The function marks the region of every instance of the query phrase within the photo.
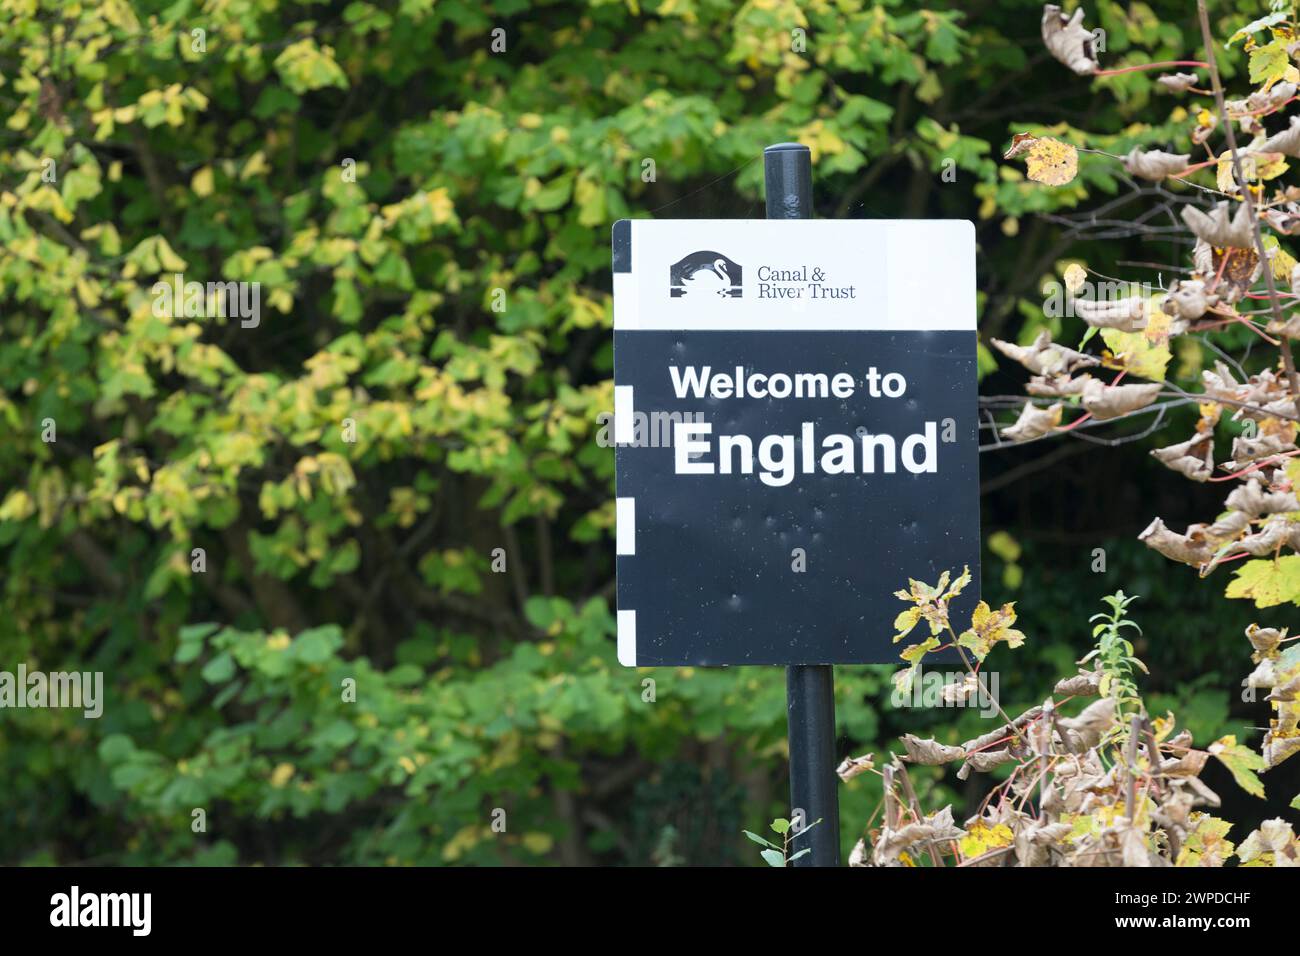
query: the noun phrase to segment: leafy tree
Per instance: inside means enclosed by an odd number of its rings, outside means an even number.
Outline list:
[[[1295,4],[1275,3],[1272,13],[1231,31],[1225,48],[1244,52],[1251,91],[1240,99],[1225,96],[1210,16],[1202,0],[1197,10],[1205,58],[1103,69],[1097,58],[1098,36],[1084,28],[1082,9],[1069,17],[1050,4],[1044,8],[1041,34],[1052,55],[1081,76],[1097,79],[1177,67],[1194,67],[1205,72],[1164,73],[1157,80],[1169,93],[1207,98],[1170,112],[1172,151],[1136,146],[1117,156],[1083,131],[1067,131],[1077,144],[1034,132],[1017,133],[1004,158],[1025,155],[1028,178],[1049,187],[1068,186],[1080,172],[1079,150],[1123,166],[1138,197],[1152,195],[1175,225],[1154,227],[1144,213],[1118,225],[1141,236],[1181,231],[1171,209],[1176,206],[1188,237],[1190,265],[1156,265],[1181,276],[1158,291],[1091,272],[1106,283],[1088,290],[1090,270],[1075,262],[1064,270],[1065,299],[1086,326],[1076,348],[1055,342],[1052,329],[1039,329],[1029,344],[992,340],[994,347],[1033,373],[1016,422],[998,429],[1001,438],[1023,443],[1059,436],[1087,423],[1131,420],[1170,406],[1192,406],[1199,412],[1191,438],[1151,452],[1164,466],[1197,483],[1236,482],[1214,522],[1195,523],[1180,535],[1157,517],[1138,537],[1154,550],[1207,576],[1223,563],[1253,556],[1227,587],[1227,596],[1252,598],[1261,609],[1300,598],[1292,583],[1294,557],[1279,552],[1300,547],[1293,463],[1300,420],[1300,383],[1290,341],[1300,335],[1290,300],[1300,294],[1300,267],[1282,243],[1292,232],[1300,191],[1283,183],[1289,159],[1300,156],[1300,135],[1293,125],[1269,128],[1297,98],[1300,70],[1292,63]],[[1252,771],[1273,769],[1300,750],[1295,693],[1300,665],[1286,630],[1251,624],[1246,631],[1257,667],[1242,686],[1267,690],[1273,714],[1259,755],[1238,745],[1231,735],[1216,745],[1230,753],[1229,768],[1246,790],[1262,799],[1266,789]],[[1097,625],[1101,694],[1112,688],[1114,736],[1131,716],[1130,747],[1145,709],[1132,676],[1137,660],[1131,640],[1120,634],[1128,602],[1122,591],[1107,600],[1113,613]],[[1216,465],[1216,429],[1231,421],[1231,452]],[[1241,339],[1219,340],[1225,327],[1251,337],[1238,358],[1230,354]],[[1083,350],[1098,332],[1104,346],[1099,356]],[[1157,747],[1148,741],[1147,763],[1157,765]],[[1214,370],[1202,369],[1204,352],[1215,355]],[[1170,368],[1175,348],[1183,354],[1182,366]],[[1195,162],[1192,150],[1202,149],[1209,159]],[[1207,211],[1199,207],[1206,194],[1214,203]],[[1149,193],[1136,180],[1158,184]],[[1136,824],[1130,798],[1127,817]],[[920,662],[904,655],[914,670]]]
[[[871,772],[882,777],[883,791],[878,823],[853,849],[850,866],[1133,866],[1221,867],[1235,858],[1244,866],[1294,867],[1300,860],[1300,840],[1286,819],[1273,818],[1235,843],[1227,839],[1234,824],[1214,814],[1221,799],[1199,779],[1212,755],[1246,792],[1263,797],[1264,787],[1257,772],[1266,768],[1265,759],[1227,735],[1202,750],[1187,729],[1175,734],[1175,717],[1150,717],[1132,674],[1143,669],[1125,632],[1141,630],[1127,614],[1134,599],[1120,591],[1103,599],[1110,613],[1094,614],[1096,645],[1079,663],[1093,666],[1058,682],[1045,701],[957,746],[903,734],[904,755],[890,757],[878,771],[872,754],[844,762],[839,772],[846,781]],[[898,597],[913,604],[895,623],[904,639],[920,617],[930,624],[931,637],[902,655],[913,667],[899,672],[899,680],[908,680],[920,656],[945,648],[970,649],[981,665],[997,644],[1018,648],[1026,636],[1010,628],[1016,617],[1010,604],[993,613],[983,602],[971,616],[971,628],[958,635],[949,617],[948,599],[961,589],[963,575],[948,589],[948,572],[935,588],[916,581]],[[959,761],[958,778],[997,773],[999,779],[970,818],[957,825],[951,804],[926,814],[908,769],[936,768]],[[944,687],[945,699],[988,695],[983,677],[963,651],[967,676]],[[1251,634],[1269,661],[1284,662],[1277,649],[1281,634]],[[782,849],[747,831],[746,836],[769,847],[762,856],[773,866],[786,865]],[[1076,716],[1065,716],[1061,705],[1095,696]],[[947,632],[947,644],[933,637]]]
[[[1013,133],[1033,129],[1071,143],[1077,129],[1123,130],[1088,145],[1114,152],[1165,142],[1183,130],[1145,72],[1096,80],[1116,93],[1105,101],[1042,72],[1035,20],[1020,3],[796,2],[436,2],[83,4],[30,0],[0,6],[0,552],[0,662],[105,672],[107,702],[97,722],[64,710],[5,710],[1,739],[0,858],[7,861],[452,863],[707,861],[738,856],[744,845],[680,840],[685,787],[720,805],[743,791],[746,819],[784,814],[784,690],[778,670],[626,672],[616,664],[612,636],[612,453],[598,441],[611,395],[608,224],[621,216],[742,216],[760,209],[760,148],[795,138],[814,150],[820,213],[827,216],[965,216],[977,219],[985,266],[983,329],[1004,340],[1060,327],[1041,315],[1040,281],[1086,230],[1071,211],[1123,187],[1116,164],[1085,152],[1071,185],[1044,189],[995,159]],[[1097,6],[1110,57],[1135,62],[1189,56],[1199,41],[1182,2],[1106,3]],[[837,717],[845,745],[868,745],[900,721],[880,704],[890,685],[878,668],[841,669]],[[844,812],[865,819],[875,795],[862,786],[847,793]],[[1102,236],[1094,264],[1132,244]],[[1218,7],[1235,28],[1249,9],[1246,0]],[[1051,589],[1026,558],[1026,592]],[[238,305],[210,283],[246,283]],[[661,768],[707,766],[697,780]]]

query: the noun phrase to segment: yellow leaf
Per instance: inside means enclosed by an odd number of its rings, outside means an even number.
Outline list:
[[[1071,263],[1064,272],[1064,280],[1067,290],[1073,293],[1078,291],[1083,285],[1087,277],[1087,270],[1077,263]]]
[[[1077,150],[1071,145],[1049,138],[1038,138],[1029,149],[1027,157],[1027,174],[1030,179],[1047,185],[1058,186],[1071,182],[1077,174],[1078,158]]]
[[[971,650],[980,661],[984,660],[995,644],[1005,641],[1010,648],[1020,647],[1025,641],[1025,635],[1012,627],[1016,620],[1013,601],[1007,603],[994,612],[985,601],[980,601],[971,616],[971,628],[963,632],[958,639],[958,644]]]
[[[270,781],[273,788],[283,788],[292,777],[295,771],[294,765],[287,762],[279,764],[274,770],[271,776]]]
[[[1262,238],[1266,253],[1271,253],[1268,257],[1271,267],[1272,274],[1275,279],[1289,281],[1292,269],[1296,266],[1296,260],[1281,246],[1279,241],[1275,236],[1267,235]]]
[[[929,652],[936,649],[940,646],[940,641],[933,636],[928,638],[921,644],[910,645],[900,654],[900,658],[914,665]]]
[[[1300,555],[1283,555],[1275,560],[1263,559],[1247,561],[1234,572],[1234,578],[1227,586],[1225,593],[1228,598],[1245,598],[1253,600],[1258,608],[1265,608],[1289,602],[1300,603]]]
[[[446,223],[451,220],[455,209],[446,188],[439,187],[426,194],[433,211],[433,221],[434,225]]]
[[[1165,717],[1153,717],[1152,721],[1154,737],[1157,742],[1161,742],[1175,729],[1176,721],[1172,712],[1167,711]]]
[[[162,272],[183,273],[187,267],[187,262],[176,254],[164,238],[159,235],[156,239],[155,250],[160,268]]]
[[[196,172],[192,178],[191,184],[191,188],[194,193],[200,197],[204,198],[212,194],[214,187],[214,180],[212,166],[205,166]]]
[[[76,288],[79,300],[87,307],[96,307],[100,302],[100,296],[96,287],[80,276],[76,281]]]
[[[990,535],[987,541],[988,549],[1006,563],[1016,563],[1021,555],[1021,547],[1016,539],[1010,534],[1004,530],[1000,530]]]
[[[10,492],[0,507],[0,521],[21,521],[33,514],[36,508],[27,492],[19,489]]]
[[[966,834],[959,842],[960,853],[964,859],[972,859],[992,850],[1011,845],[1014,840],[1014,833],[1006,824],[991,826],[983,820],[978,820],[967,828]]]
[[[1194,812],[1189,816],[1190,830],[1174,865],[1181,867],[1191,867],[1204,866],[1219,867],[1234,854],[1234,844],[1225,839],[1231,827],[1230,823],[1201,812]]]
[[[963,571],[952,583],[943,594],[943,600],[949,600],[960,595],[964,589],[971,581],[971,574],[968,566],[964,566]],[[940,588],[942,588],[944,582],[947,576],[945,572],[945,576],[941,580]]]
[[[1121,368],[1129,374],[1159,382],[1164,380],[1168,364],[1173,356],[1167,344],[1161,340],[1162,332],[1166,341],[1171,318],[1160,310],[1149,310],[1148,329],[1136,332],[1125,332],[1115,329],[1101,329],[1101,335],[1112,354],[1107,364],[1112,367]]]
[[[922,612],[919,607],[912,607],[900,613],[895,619],[894,628],[898,632],[894,638],[894,643],[906,636],[920,620]]]
[[[451,862],[460,858],[468,850],[479,844],[485,837],[490,834],[490,830],[486,827],[471,824],[463,828],[454,835],[443,848],[442,857],[445,861]]]
[[[1285,157],[1281,154],[1264,153],[1258,156],[1250,155],[1240,157],[1243,177],[1249,182],[1269,180],[1276,178],[1286,172],[1288,165]],[[1231,193],[1238,190],[1233,163],[1230,155],[1224,154],[1216,166],[1216,186],[1222,191]]]
[[[261,175],[270,169],[263,151],[258,150],[248,159],[240,173],[239,177],[241,181],[246,181],[251,178]]]
[[[1297,262],[1291,255],[1279,246],[1277,250],[1271,258],[1270,263],[1274,278],[1280,280],[1288,280]]]
[[[526,849],[535,854],[541,855],[549,852],[553,845],[554,841],[552,837],[548,834],[539,832],[526,833],[522,838],[522,843]]]
[[[1261,180],[1270,180],[1276,178],[1286,172],[1288,168],[1287,160],[1283,154],[1267,154],[1271,158],[1267,159],[1256,158],[1253,170],[1242,170],[1251,178]]]
[[[1238,188],[1235,177],[1234,166],[1229,155],[1217,162],[1216,169],[1216,186],[1220,191],[1229,193],[1236,192]],[[1243,166],[1243,174],[1250,175]]]

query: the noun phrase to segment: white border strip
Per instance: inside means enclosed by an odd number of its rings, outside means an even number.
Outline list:
[[[636,551],[635,546],[636,542],[635,497],[617,497],[616,502],[616,555],[635,555]]]
[[[635,439],[634,406],[634,386],[614,386],[614,439],[616,444],[621,445],[634,443]]]
[[[636,666],[636,610],[617,610],[617,654],[620,665],[631,667]]]
[[[640,328],[639,319],[639,285],[635,273],[626,273],[613,273],[613,317],[614,327],[621,330],[631,330]]]

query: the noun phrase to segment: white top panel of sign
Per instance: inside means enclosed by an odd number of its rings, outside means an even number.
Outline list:
[[[976,325],[975,231],[968,220],[631,220],[630,272],[614,272],[614,327],[618,330],[974,330]]]

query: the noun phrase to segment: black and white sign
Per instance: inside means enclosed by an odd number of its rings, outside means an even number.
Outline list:
[[[821,664],[897,661],[891,623],[905,605],[893,595],[912,577],[933,583],[944,570],[971,566],[977,596],[979,551],[974,230],[966,221],[624,220],[613,228],[618,655],[624,665]]]

